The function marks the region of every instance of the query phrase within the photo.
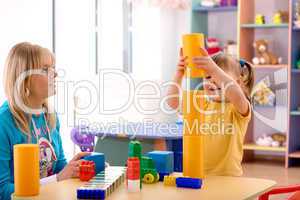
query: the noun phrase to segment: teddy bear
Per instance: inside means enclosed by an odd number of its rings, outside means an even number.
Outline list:
[[[268,50],[268,41],[263,39],[259,40],[258,40],[253,43],[253,48],[254,46],[255,50],[257,56],[252,59],[253,64],[258,65],[266,65],[270,64],[272,65],[281,64],[282,60],[282,58],[275,55]]]

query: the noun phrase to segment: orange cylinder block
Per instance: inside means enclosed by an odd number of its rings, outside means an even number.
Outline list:
[[[183,175],[188,177],[197,178],[204,178],[204,170],[203,163],[204,159],[203,154],[203,136],[183,136]]]
[[[15,196],[20,197],[34,196],[39,194],[40,184],[39,158],[39,146],[36,144],[17,144],[19,145],[14,145],[14,172]]]
[[[186,83],[186,87],[183,92],[183,118],[184,122],[183,133],[183,175],[188,177],[197,178],[204,178],[203,138],[203,136],[201,133],[201,124],[204,123],[204,116],[205,102],[203,87],[203,78],[205,77],[205,73],[203,70],[196,68],[194,63],[192,61],[193,57],[197,56],[201,56],[200,47],[204,48],[204,34],[195,33],[193,34],[187,34],[182,37],[183,43],[183,54],[188,57],[188,64],[187,69],[185,75]]]
[[[182,39],[183,43],[183,55],[188,57],[187,60],[188,63],[187,70],[186,76],[190,77],[191,78],[203,77],[205,76],[205,72],[203,70],[195,69],[195,65],[192,61],[193,57],[197,56],[201,56],[200,47],[204,48],[204,35],[199,33],[191,33],[193,34],[189,34],[183,35]]]

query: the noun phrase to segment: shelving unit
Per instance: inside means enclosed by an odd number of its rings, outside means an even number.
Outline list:
[[[221,45],[226,43],[229,39],[237,42],[237,16],[238,6],[224,6],[208,8],[206,7],[202,7],[200,3],[202,0],[193,0],[192,13],[192,17],[191,26],[192,32],[198,32],[203,33],[208,36],[220,39]]]
[[[265,113],[269,116],[277,114],[279,118],[275,120],[276,125],[282,125],[282,127],[273,127],[262,121],[262,117],[258,117],[253,114],[245,139],[244,152],[245,160],[253,160],[256,154],[260,154],[265,153],[285,157],[285,166],[289,167],[300,163],[300,113],[297,109],[300,104],[300,69],[296,69],[296,65],[297,59],[300,59],[300,28],[295,28],[293,21],[293,6],[297,0],[238,0],[238,8],[202,8],[199,4],[201,0],[193,0],[192,19],[192,32],[200,32],[210,36],[216,37],[230,34],[236,37],[238,45],[238,57],[251,61],[255,54],[253,47],[253,41],[260,39],[265,39],[269,40],[270,50],[277,55],[282,57],[284,64],[276,65],[258,65],[254,66],[256,78],[255,83],[259,82],[265,77],[270,77],[273,82],[271,87],[276,90],[276,102],[277,106],[273,107],[255,106],[253,112],[260,113]],[[280,132],[286,134],[287,138],[287,142],[286,147],[264,147],[256,145],[254,141],[260,135]],[[279,10],[288,10],[290,15],[289,23],[281,24],[272,24],[272,16]],[[266,25],[258,25],[254,24],[256,13],[267,15]],[[235,23],[234,28],[233,25],[228,25],[228,23]],[[217,27],[210,31],[211,26]],[[228,27],[224,28],[222,27],[225,23]],[[274,84],[275,80],[281,83]],[[218,18],[215,20],[210,20],[210,18]],[[222,16],[228,15],[232,18]],[[284,91],[279,91],[284,87]]]
[[[274,65],[254,65],[256,79],[255,82],[257,83],[265,78],[269,78],[271,81],[271,88],[275,88],[278,87],[276,82],[279,77],[281,87],[288,88],[287,79],[290,66],[289,61],[289,57],[287,52],[289,48],[289,38],[290,24],[270,24],[270,19],[272,19],[272,15],[279,10],[289,10],[289,1],[267,0],[240,0],[239,3],[238,14],[240,25],[238,25],[239,49],[240,57],[247,60],[251,61],[255,54],[253,46],[253,42],[259,39],[265,39],[269,40],[270,50],[274,53],[283,58],[283,62],[288,64]],[[266,152],[267,155],[274,154],[278,156],[286,156],[288,147],[266,147],[253,144],[256,138],[264,134],[268,134],[280,132],[288,135],[288,92],[276,94],[276,104],[278,103],[284,106],[279,107],[275,106],[272,108],[265,109],[259,112],[256,108],[254,108],[253,117],[249,125],[245,140],[245,160],[249,161],[254,159],[256,154],[262,154]],[[263,14],[269,17],[267,24],[261,25],[254,24],[255,16],[258,13]],[[283,126],[275,126],[281,123]]]
[[[300,33],[299,28],[295,28],[293,20],[295,15],[294,11],[294,7],[297,0],[290,0],[290,20],[290,26],[291,28],[289,34],[289,39],[290,47],[291,51],[289,52],[290,64],[291,73],[289,75],[289,106],[290,113],[289,120],[289,124],[288,147],[288,157],[286,160],[286,165],[287,167],[296,165],[300,165],[300,139],[299,135],[300,127],[300,111],[297,109],[300,105],[300,94],[299,90],[300,78],[300,70],[296,68],[296,64],[298,59],[300,59]]]

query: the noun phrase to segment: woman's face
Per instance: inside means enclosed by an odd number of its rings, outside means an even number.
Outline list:
[[[52,59],[50,55],[46,56],[42,59],[42,65],[39,71],[42,74],[35,74],[31,76],[30,83],[31,86],[30,91],[30,95],[38,99],[45,99],[51,96],[55,95],[56,91],[55,90],[55,79],[57,75],[56,70],[55,72],[55,67],[53,64]]]

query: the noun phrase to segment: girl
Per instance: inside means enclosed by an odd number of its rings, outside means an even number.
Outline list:
[[[57,117],[55,113],[51,113],[47,104],[47,98],[55,94],[55,78],[57,75],[54,67],[55,63],[54,56],[48,49],[28,43],[19,43],[12,48],[7,58],[6,63],[4,77],[4,83],[7,100],[0,108],[0,199],[9,199],[14,190],[13,153],[13,145],[23,143],[37,143],[40,147],[40,177],[45,181],[59,181],[78,176],[79,166],[81,157],[87,155],[87,153],[82,153],[78,154],[67,164],[64,154],[60,134],[60,125]],[[33,71],[37,69],[36,73],[28,76],[21,82],[24,73]],[[31,110],[38,113],[32,114]]]
[[[252,67],[249,63],[242,61],[238,61],[222,53],[216,54],[211,59],[205,49],[201,49],[203,57],[194,57],[193,61],[199,69],[205,70],[206,74],[203,87],[206,95],[210,98],[206,101],[205,108],[206,111],[214,111],[205,113],[204,122],[207,125],[203,133],[204,137],[204,166],[205,174],[212,175],[242,176],[242,169],[241,165],[243,154],[243,143],[247,128],[251,115],[250,95],[254,80]],[[174,76],[174,82],[181,86],[187,63],[186,62],[187,58],[183,58],[181,52],[181,58]],[[168,98],[168,103],[173,109],[177,109],[179,102],[178,96],[180,91],[178,87],[174,85],[169,87],[168,91],[168,95],[172,95],[173,98]]]

